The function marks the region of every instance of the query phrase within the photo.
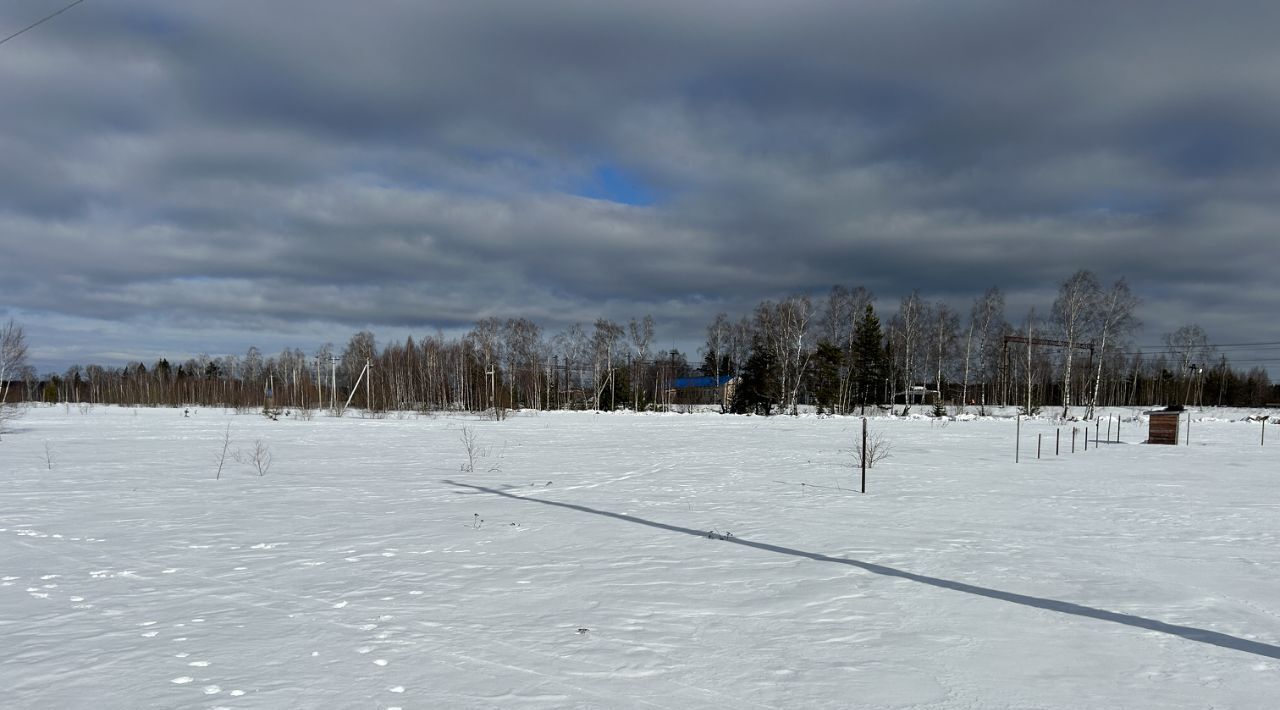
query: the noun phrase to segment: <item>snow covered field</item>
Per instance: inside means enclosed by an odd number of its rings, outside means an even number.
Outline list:
[[[1196,414],[1189,447],[1143,446],[1145,422],[1125,421],[1123,442],[1053,457],[1053,421],[1024,421],[1022,463],[1013,464],[1014,421],[871,420],[893,444],[893,456],[869,473],[869,494],[858,495],[850,450],[858,420],[677,415],[518,414],[501,423],[460,416],[272,420],[216,410],[77,408],[33,408],[0,443],[0,702],[6,708],[1220,708],[1274,708],[1280,695],[1280,429],[1266,448],[1242,411]],[[260,439],[273,458],[264,477],[244,458]],[[464,430],[477,437],[475,471],[465,471]],[[232,441],[221,481],[214,478],[228,423]],[[1035,460],[1035,434],[1045,433],[1045,459]]]

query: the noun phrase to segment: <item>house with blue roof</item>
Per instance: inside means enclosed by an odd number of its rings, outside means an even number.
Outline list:
[[[673,404],[696,405],[716,405],[727,409],[732,399],[734,390],[739,378],[730,375],[675,378],[672,382],[672,400]]]

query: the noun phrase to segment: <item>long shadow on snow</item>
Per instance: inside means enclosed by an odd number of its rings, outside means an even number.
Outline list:
[[[1209,630],[1167,623],[1134,615],[1119,613],[1063,601],[1003,591],[950,580],[922,575],[882,565],[846,558],[841,558],[728,536],[724,541],[743,546],[771,552],[856,567],[875,574],[904,579],[935,587],[971,594],[1025,606],[1121,624],[1180,637],[1193,641],[1280,660],[1280,647]],[[448,480],[443,480],[447,484],[479,493],[487,493],[517,500],[531,502],[593,514],[673,532],[706,538],[707,532],[579,505],[516,495],[497,489]]]

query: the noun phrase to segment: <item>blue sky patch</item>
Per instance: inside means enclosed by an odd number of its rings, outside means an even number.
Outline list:
[[[653,188],[645,184],[635,176],[613,165],[603,165],[596,168],[589,181],[572,192],[579,196],[635,206],[651,206],[657,201],[657,193]]]

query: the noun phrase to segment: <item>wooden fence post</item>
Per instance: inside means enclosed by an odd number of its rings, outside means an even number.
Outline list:
[[[865,417],[862,420],[862,428],[861,467],[861,492],[865,495],[866,489],[867,448],[867,421]]]

